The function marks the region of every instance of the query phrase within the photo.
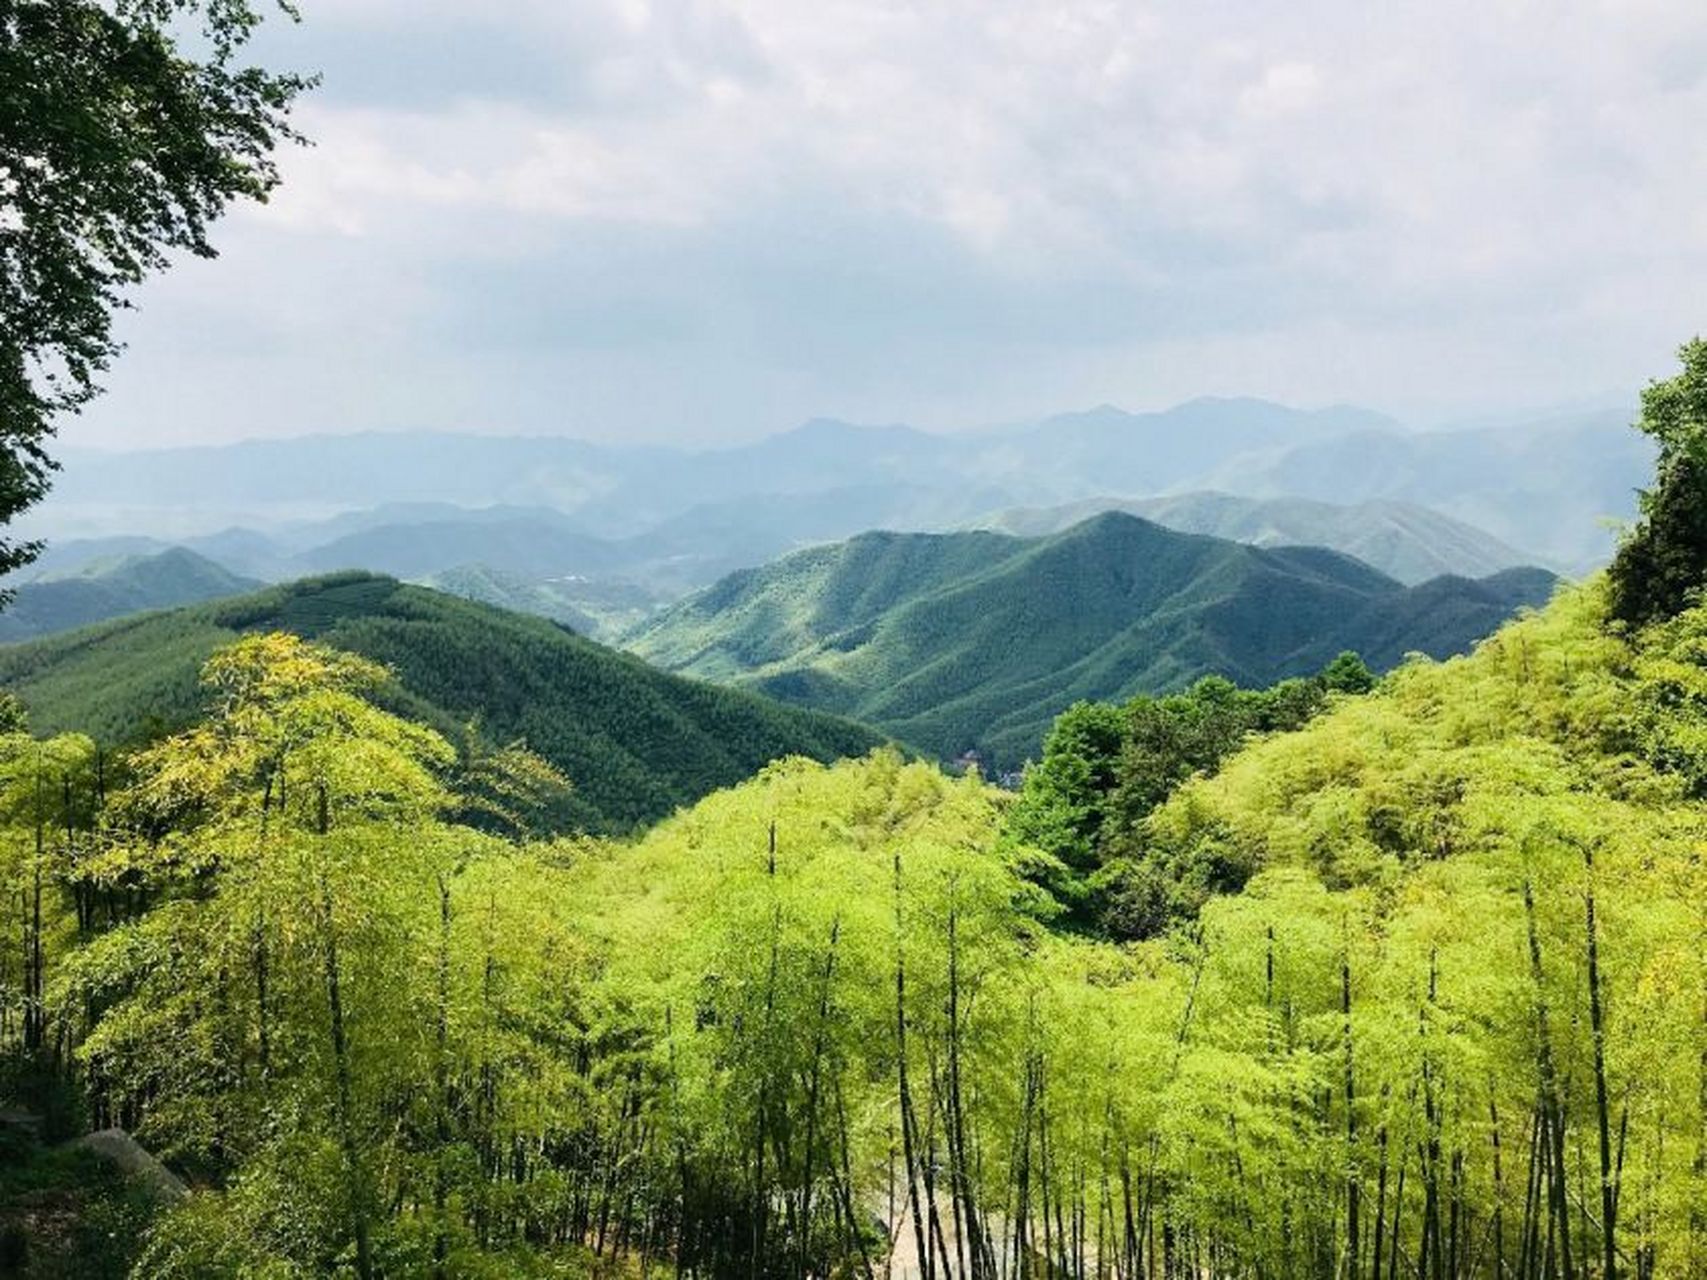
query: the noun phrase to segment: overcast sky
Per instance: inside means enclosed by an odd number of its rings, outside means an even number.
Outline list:
[[[1422,3],[1057,0],[301,0],[303,25],[265,38],[268,60],[325,73],[298,120],[317,145],[284,157],[285,186],[268,207],[238,211],[217,230],[221,259],[184,265],[141,291],[109,395],[64,434],[69,444],[171,443],[317,431],[433,427],[708,443],[754,437],[817,415],[952,428],[1110,402],[1146,409],[1204,393],[1263,395],[1307,406],[1348,400],[1422,419],[1603,396],[1666,371],[1677,342],[1707,325],[1707,7],[1698,0],[1428,0]]]

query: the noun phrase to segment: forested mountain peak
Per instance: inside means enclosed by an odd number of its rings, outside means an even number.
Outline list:
[[[1320,547],[1265,548],[1171,530],[1125,512],[1110,510],[1046,537],[1024,538],[984,531],[931,534],[874,533],[809,549],[731,577],[662,611],[626,637],[630,648],[665,667],[738,683],[790,700],[867,720],[945,759],[975,750],[993,767],[1008,770],[1035,752],[1052,717],[1078,698],[1106,698],[1178,688],[1211,671],[1257,687],[1286,675],[1314,672],[1341,650],[1355,649],[1382,670],[1414,650],[1442,656],[1463,650],[1520,607],[1544,602],[1554,580],[1543,571],[1476,582],[1443,577],[1410,589],[1352,557]]]

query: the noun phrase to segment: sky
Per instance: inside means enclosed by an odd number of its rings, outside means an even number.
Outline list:
[[[1304,406],[1357,402],[1424,423],[1608,396],[1670,371],[1674,347],[1702,327],[1707,278],[1707,6],[1696,0],[1429,0],[1425,3],[1215,0],[300,0],[301,25],[271,22],[255,48],[270,64],[324,74],[296,117],[315,145],[282,156],[285,184],[268,205],[236,209],[215,231],[218,260],[186,262],[139,290],[107,396],[63,432],[68,446],[145,446],[315,432],[431,428],[709,445],[754,438],[820,415],[948,430],[1107,403],[1148,410],[1201,394],[1256,394]]]

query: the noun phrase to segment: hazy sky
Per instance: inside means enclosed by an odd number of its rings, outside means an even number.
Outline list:
[[[268,60],[325,73],[298,119],[317,146],[285,156],[286,185],[269,207],[239,211],[218,229],[219,261],[185,264],[141,292],[109,396],[65,433],[68,443],[160,443],[314,431],[423,426],[708,442],[760,435],[817,414],[947,428],[1109,402],[1147,409],[1201,393],[1254,393],[1308,405],[1351,400],[1416,418],[1561,401],[1634,386],[1669,367],[1672,347],[1707,323],[1707,7],[1698,0],[1428,0],[1424,3],[1069,0],[301,0],[303,25],[265,38]]]

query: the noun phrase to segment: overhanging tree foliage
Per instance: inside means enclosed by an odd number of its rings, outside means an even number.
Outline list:
[[[1653,438],[1659,447],[1654,486],[1641,495],[1642,520],[1621,545],[1611,569],[1611,616],[1635,626],[1676,615],[1707,582],[1707,341],[1697,337],[1679,349],[1683,370],[1672,378],[1654,381],[1642,394],[1642,411],[1636,427]]]
[[[47,447],[60,416],[79,410],[98,393],[97,378],[119,350],[112,333],[113,314],[126,305],[126,291],[181,252],[210,258],[209,225],[236,199],[263,199],[279,179],[271,156],[279,142],[293,137],[286,113],[307,79],[244,65],[240,56],[261,12],[246,0],[0,0],[0,525],[6,524],[46,494],[55,465]],[[0,572],[32,560],[39,547],[27,541],[0,538]]]

